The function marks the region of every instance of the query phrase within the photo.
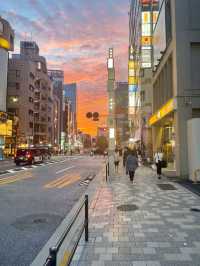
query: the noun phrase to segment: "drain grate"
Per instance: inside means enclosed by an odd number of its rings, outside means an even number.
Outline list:
[[[126,205],[121,205],[116,208],[120,211],[128,212],[129,211],[135,211],[139,209],[138,206],[130,204],[124,204]]]
[[[158,187],[162,190],[177,190],[173,185],[169,184],[157,184]]]

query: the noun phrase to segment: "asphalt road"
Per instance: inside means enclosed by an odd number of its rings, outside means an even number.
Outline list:
[[[87,182],[83,182],[88,178],[98,173],[101,168],[103,160],[100,158],[81,156],[83,157],[73,157],[69,158],[65,157],[60,158],[58,162],[53,162],[36,166],[33,168],[13,168],[10,173],[0,175],[0,266],[26,266],[30,264],[64,218],[87,188]]]

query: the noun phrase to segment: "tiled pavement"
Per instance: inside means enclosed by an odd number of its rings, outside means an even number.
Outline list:
[[[167,179],[157,180],[153,171],[150,168],[140,167],[136,173],[135,179],[133,184],[129,181],[128,177],[122,174],[112,177],[109,183],[102,182],[97,191],[90,208],[89,233],[89,242],[85,243],[83,238],[80,242],[71,265],[76,266],[97,265],[116,266],[127,266],[129,265],[138,266],[200,266],[200,213],[191,211],[190,207],[200,207],[200,198],[182,187],[179,184],[171,183],[177,190],[162,191],[157,185],[159,183],[170,183]],[[136,204],[139,210],[133,211],[121,211],[116,208],[125,204]]]

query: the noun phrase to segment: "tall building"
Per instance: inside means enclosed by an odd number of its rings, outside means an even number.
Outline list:
[[[64,149],[64,138],[65,140],[64,133],[65,135],[63,128],[63,115],[65,110],[63,109],[65,108],[64,103],[64,90],[63,86],[64,80],[64,72],[61,70],[48,70],[48,74],[53,83],[53,112],[54,116],[53,119],[54,123],[53,128],[53,145],[59,149]]]
[[[47,72],[47,66],[45,58],[39,55],[39,46],[34,42],[21,41],[20,46],[20,54],[12,55],[12,57],[9,61],[8,78],[8,88],[7,103],[8,111],[17,115],[19,119],[18,140],[18,145],[26,146],[32,144],[39,144],[43,145],[52,144],[53,140],[53,132],[52,128],[53,120],[53,95],[52,84]]]
[[[154,42],[154,63],[153,86],[153,114],[149,120],[149,122],[153,129],[153,147],[154,151],[162,147],[168,162],[169,167],[173,170],[177,176],[187,177],[189,172],[188,167],[188,150],[187,127],[187,120],[194,118],[200,118],[200,77],[199,73],[200,63],[200,21],[199,17],[200,1],[196,0],[164,0],[160,2],[159,16],[155,27],[153,36]]]
[[[128,145],[127,144],[127,143],[129,136],[128,114],[128,83],[126,82],[116,82],[115,91],[114,90],[115,96],[115,113],[116,133],[116,144],[122,146]]]
[[[64,101],[64,105],[63,122],[63,133],[64,131],[63,138],[64,146],[62,147],[62,151],[66,152],[74,149],[74,143],[75,141],[73,132],[74,130],[73,124],[74,119],[73,121],[74,116],[72,104],[70,100],[67,99],[69,98],[65,98]]]
[[[5,148],[6,142],[6,138],[8,137],[12,137],[12,121],[8,116],[6,112],[7,84],[8,61],[8,52],[14,50],[14,32],[9,23],[1,17],[0,18],[0,159],[2,159]]]
[[[71,102],[72,110],[72,116],[73,130],[73,134],[76,135],[77,131],[77,87],[76,83],[73,83],[69,84],[64,84],[64,94],[65,98],[66,98]]]

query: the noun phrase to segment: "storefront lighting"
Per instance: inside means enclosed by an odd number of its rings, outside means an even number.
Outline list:
[[[5,38],[1,37],[0,38],[0,47],[5,49],[8,50],[10,49],[10,45],[9,40],[8,42]]]
[[[176,103],[175,99],[170,99],[167,103],[160,108],[157,112],[153,114],[149,120],[149,125],[151,126],[157,122],[171,112],[176,109]]]

